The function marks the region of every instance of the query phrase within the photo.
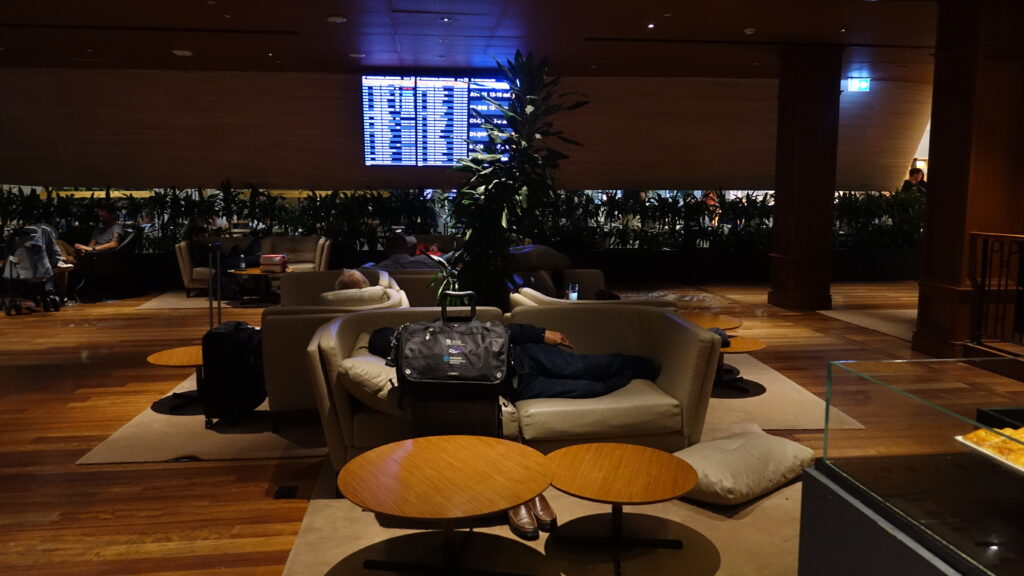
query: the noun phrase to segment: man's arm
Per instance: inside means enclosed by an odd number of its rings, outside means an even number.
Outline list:
[[[101,251],[115,248],[119,245],[120,233],[115,233],[111,241],[104,244],[96,244],[96,239],[90,240],[89,245],[75,244],[74,247],[81,252],[86,253],[84,252]]]
[[[112,236],[112,240],[108,243],[97,245],[93,244],[93,250],[109,250],[118,247],[120,238],[120,232],[117,232]]]
[[[536,326],[528,324],[519,324],[513,323],[508,326],[509,330],[510,340],[513,345],[517,345],[529,343],[545,343],[557,346],[565,346],[572,349],[573,347],[569,340],[560,332],[549,330]]]

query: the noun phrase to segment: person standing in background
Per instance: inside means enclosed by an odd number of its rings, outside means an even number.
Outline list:
[[[923,169],[914,167],[909,170],[908,177],[904,182],[900,190],[902,192],[908,192],[915,188],[919,188],[922,191],[927,192],[927,183],[925,180],[925,175]]]

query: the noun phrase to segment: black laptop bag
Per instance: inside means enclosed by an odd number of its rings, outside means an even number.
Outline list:
[[[470,302],[470,318],[449,318],[447,306],[442,304],[442,316],[440,320],[406,324],[398,331],[395,362],[399,385],[406,394],[441,396],[498,395],[507,381],[510,361],[509,336],[505,326],[496,322],[482,322],[476,318],[476,308],[472,292],[448,292],[445,296],[468,298]]]
[[[496,322],[482,322],[477,319],[473,292],[448,292],[443,302],[455,297],[468,299],[470,303],[470,318],[450,318],[446,304],[442,304],[441,320],[406,324],[399,330],[393,352],[399,387],[405,401],[410,404],[417,435],[448,434],[466,434],[501,436],[499,395],[505,392],[509,376],[510,360],[509,335],[505,326]]]

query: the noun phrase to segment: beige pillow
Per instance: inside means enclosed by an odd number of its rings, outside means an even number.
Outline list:
[[[366,288],[338,290],[321,293],[318,301],[320,306],[355,307],[362,307],[382,304],[387,301],[388,297],[385,287],[379,286],[371,286]]]
[[[760,432],[744,432],[715,440],[700,443],[674,453],[694,467],[698,474],[698,485],[682,497],[709,503],[731,505],[742,503],[767,493],[781,486],[799,475],[803,469],[812,463],[814,456],[813,450],[790,440]]]
[[[387,366],[384,359],[370,354],[348,358],[342,361],[340,365],[340,375],[342,383],[350,394],[365,405],[375,410],[401,418],[405,418],[405,413],[400,405],[398,392],[395,388],[396,380],[395,368]]]
[[[357,357],[371,354],[368,349],[369,341],[371,334],[364,332],[357,337],[351,353],[349,357]]]

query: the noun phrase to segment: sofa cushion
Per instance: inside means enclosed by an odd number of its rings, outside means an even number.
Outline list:
[[[262,249],[263,254],[285,254],[288,258],[289,265],[294,267],[296,263],[311,263],[315,261],[317,244],[320,238],[319,236],[272,236],[263,240]]]
[[[352,351],[349,356],[352,357],[364,356],[370,354],[369,347],[370,334],[366,332],[361,332],[357,337]]]
[[[610,437],[673,432],[682,430],[682,418],[679,402],[649,380],[634,380],[626,386],[602,397],[584,399],[542,398],[523,400],[516,403],[522,436],[525,441]]]
[[[366,288],[339,290],[324,292],[319,296],[318,303],[321,306],[350,307],[364,307],[382,304],[388,300],[388,295],[385,288],[378,286],[371,286]]]
[[[312,262],[306,262],[302,261],[298,262],[294,262],[289,259],[288,264],[291,273],[298,272],[310,272],[315,271],[315,264]]]
[[[814,455],[813,450],[790,440],[756,431],[736,434],[715,440],[699,443],[674,453],[694,467],[698,474],[698,485],[683,497],[715,504],[732,505],[742,503],[772,491],[799,475],[803,469],[812,463]]]
[[[399,417],[404,417],[405,413],[399,403],[399,395],[395,389],[396,375],[394,367],[387,366],[384,359],[373,355],[368,354],[343,360],[339,365],[340,379],[346,390],[354,397],[367,406],[377,411]]]

